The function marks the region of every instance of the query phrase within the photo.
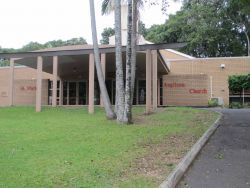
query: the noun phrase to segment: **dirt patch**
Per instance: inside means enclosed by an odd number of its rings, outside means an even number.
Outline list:
[[[175,135],[169,136],[164,139],[162,143],[156,144],[146,144],[141,146],[147,150],[147,154],[140,158],[138,158],[132,163],[131,167],[126,174],[132,174],[136,176],[141,176],[150,177],[155,179],[160,182],[164,180],[167,176],[180,161],[195,142],[195,139],[191,135],[187,134],[180,135]]]
[[[134,124],[139,125],[151,125],[156,123],[155,120],[152,120],[150,115],[152,115],[156,113],[161,113],[167,110],[165,109],[167,108],[157,108],[156,111],[149,115],[147,115],[144,113],[139,114],[135,116],[134,115],[133,122]]]
[[[202,125],[206,126],[210,126],[211,124],[211,119],[214,119],[212,118],[213,114],[211,113],[204,113],[198,112],[200,113],[195,113],[192,118],[192,121],[187,121],[187,124],[185,125],[194,127],[198,125],[198,126]]]

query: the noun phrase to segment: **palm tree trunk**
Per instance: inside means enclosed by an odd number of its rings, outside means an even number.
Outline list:
[[[132,18],[133,22],[132,29],[132,40],[131,49],[132,47],[131,62],[132,65],[131,70],[131,87],[132,93],[131,102],[133,106],[134,91],[135,87],[135,82],[136,64],[136,54],[137,36],[137,28],[138,14],[138,10],[137,8],[138,4],[138,0],[134,0],[132,6],[133,7],[132,12]]]
[[[121,47],[122,47],[121,40],[122,40],[121,35],[121,0],[115,0],[115,39],[116,63],[116,109],[117,121],[119,122],[123,122],[124,102],[124,83],[122,58],[122,54]]]
[[[128,123],[127,124],[132,122],[132,97],[132,90],[131,85],[132,87],[131,78],[131,65],[132,45],[132,23],[132,0],[128,0],[128,16],[127,39],[126,58],[126,79],[125,96],[125,100],[124,119],[124,123]]]
[[[115,117],[115,113],[113,112],[110,100],[106,87],[102,70],[100,60],[98,44],[97,39],[96,23],[95,14],[94,0],[89,0],[90,5],[91,23],[92,31],[92,35],[94,50],[95,62],[97,73],[101,94],[102,100],[103,98],[103,102],[105,109],[107,118],[110,119],[114,119]]]

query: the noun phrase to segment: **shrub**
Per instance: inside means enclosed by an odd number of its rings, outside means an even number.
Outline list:
[[[210,99],[208,102],[208,107],[217,107],[218,105],[218,101],[215,99]]]
[[[242,108],[242,104],[239,102],[232,102],[229,106],[230,108],[237,109]]]
[[[250,103],[246,103],[242,106],[245,108],[250,108]]]

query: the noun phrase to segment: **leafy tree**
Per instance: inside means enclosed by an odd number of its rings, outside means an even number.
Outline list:
[[[86,40],[84,38],[80,37],[78,38],[73,38],[69,40],[67,40],[65,45],[67,46],[68,45],[80,45],[87,44]]]
[[[246,31],[249,37],[249,31],[243,29],[248,28],[249,22],[249,14],[244,13],[243,9],[237,8],[237,4],[232,2],[237,0],[184,0],[182,9],[175,14],[177,15],[171,15],[165,24],[152,26],[147,32],[146,39],[156,43],[159,42],[186,42],[189,44],[184,48],[180,50],[196,57],[208,57],[231,56],[241,56],[247,54],[247,46]],[[244,26],[240,23],[244,20]],[[243,17],[244,19],[239,19],[239,17]]]
[[[241,2],[244,6],[243,5],[243,10],[245,13],[249,13],[250,11],[250,2],[247,0],[239,0],[239,2]]]
[[[139,19],[138,26],[138,34],[139,34],[145,37],[147,33],[147,30],[145,24],[140,20]]]
[[[21,50],[20,48],[20,51],[33,51],[45,48],[45,46],[37,42],[32,42],[28,43],[28,44],[23,46]]]
[[[244,89],[250,89],[250,74],[246,75],[233,75],[229,77],[228,81],[229,85],[229,89],[234,92],[240,92]]]
[[[248,2],[244,0],[228,0],[228,4],[226,4],[226,15],[233,25],[235,30],[236,30],[240,33],[244,34],[246,38],[245,39],[247,42],[246,46],[247,46],[248,57],[249,55],[250,57],[250,41],[249,37],[250,33],[250,11],[248,11],[250,6],[250,2],[248,0]]]
[[[113,28],[109,27],[108,28],[104,28],[104,30],[101,35],[102,35],[102,39],[100,41],[101,44],[109,44],[109,37],[113,36],[115,34],[115,30]]]
[[[87,44],[86,40],[84,38],[80,37],[81,38],[73,38],[65,41],[61,40],[57,40],[49,41],[44,44],[41,44],[37,42],[31,42],[25,45],[21,48],[17,49],[9,48],[2,48],[0,45],[0,53],[9,53],[22,52],[33,51],[48,48],[65,46],[72,45],[80,45]],[[9,65],[9,60],[4,59],[0,59],[0,67],[7,66]]]
[[[109,37],[114,36],[115,34],[115,29],[110,27],[106,28],[104,28],[104,29],[101,35],[102,35],[102,39],[100,41],[101,44],[109,44]],[[138,34],[141,34],[142,36],[146,36],[147,32],[147,30],[144,23],[141,21],[139,21],[138,26]]]
[[[228,82],[230,91],[234,92],[235,93],[240,93],[241,98],[242,96],[242,94],[244,90],[249,90],[250,88],[250,74],[246,75],[233,75],[229,77]]]
[[[82,45],[87,44],[86,40],[84,38],[80,37],[78,38],[73,38],[65,41],[61,40],[55,40],[46,42],[43,46],[43,48],[61,47],[62,46],[78,45]]]

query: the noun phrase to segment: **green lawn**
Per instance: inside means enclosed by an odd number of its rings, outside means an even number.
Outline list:
[[[88,115],[86,108],[71,109],[61,108],[44,108],[42,113],[35,113],[33,107],[14,107],[12,108],[0,108],[0,187],[16,187],[21,188],[36,187],[155,187],[161,182],[174,167],[192,145],[212,123],[216,119],[218,115],[207,111],[188,108],[172,108],[160,109],[158,113],[148,116],[143,116],[143,108],[135,108],[135,124],[127,126],[122,125],[118,125],[113,121],[109,121],[105,119],[104,112],[97,107],[95,115]]]

